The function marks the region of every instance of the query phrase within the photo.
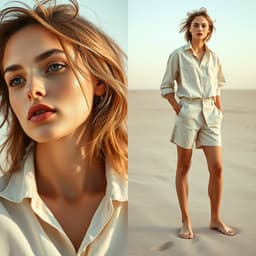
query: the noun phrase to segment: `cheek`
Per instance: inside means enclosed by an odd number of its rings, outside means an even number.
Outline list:
[[[51,81],[53,82],[52,86],[48,87],[53,93],[53,89],[54,91],[54,95],[61,101],[68,101],[72,107],[76,106],[72,104],[86,104],[90,109],[92,104],[93,98],[93,89],[91,81],[87,81],[83,78],[79,77],[79,82],[73,74],[70,74],[66,76],[59,79],[55,81]],[[50,91],[49,94],[51,94]]]
[[[93,98],[94,94],[93,87],[91,83],[87,81],[84,81],[84,82],[81,86],[80,90],[83,91],[84,97],[86,98],[87,104],[88,102],[90,109],[92,106],[93,102]]]
[[[14,113],[19,120],[20,120],[20,114],[22,110],[23,108],[24,110],[24,106],[22,106],[22,102],[18,95],[14,93],[10,93],[9,91],[9,99],[11,108]]]

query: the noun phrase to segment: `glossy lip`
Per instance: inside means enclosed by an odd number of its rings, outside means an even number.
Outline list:
[[[43,104],[34,104],[36,105],[32,105],[29,110],[28,113],[28,120],[32,120],[31,119],[35,114],[37,111],[44,110],[47,112],[50,112],[55,113],[56,111],[55,109],[47,105]]]

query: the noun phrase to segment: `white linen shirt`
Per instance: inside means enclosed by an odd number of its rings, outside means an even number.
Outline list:
[[[22,170],[0,177],[0,252],[1,256],[70,256],[127,256],[127,241],[128,195],[128,183],[124,181],[106,165],[106,176],[107,184],[106,193],[94,215],[78,251],[76,252],[71,242],[52,213],[38,195],[35,177],[34,158],[34,150],[29,150]]]
[[[178,98],[184,97],[189,98],[205,98],[214,97],[220,94],[220,87],[224,86],[225,80],[224,75],[223,75],[221,63],[217,55],[206,46],[206,51],[201,62],[198,59],[193,52],[193,48],[190,42],[189,43],[175,50],[169,57],[165,73],[162,80],[160,90],[161,88],[161,94],[164,98],[168,93],[175,93],[175,90]],[[175,83],[177,86],[177,92],[175,89]]]

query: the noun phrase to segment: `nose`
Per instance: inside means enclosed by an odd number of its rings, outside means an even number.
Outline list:
[[[38,77],[34,76],[30,78],[27,84],[27,86],[26,95],[29,101],[43,97],[47,96],[46,95],[46,89],[44,85],[44,81]]]

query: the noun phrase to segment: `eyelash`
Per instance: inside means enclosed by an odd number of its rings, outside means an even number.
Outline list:
[[[56,73],[54,72],[58,72],[62,70],[66,67],[66,64],[58,63],[53,63],[49,64],[47,68],[46,73],[52,72]],[[52,70],[51,72],[50,68],[54,66],[54,65],[59,67],[58,68],[57,70]]]
[[[19,76],[15,77],[12,79],[10,81],[8,85],[11,87],[15,87],[20,85],[22,83],[16,84],[13,83],[17,82],[18,79],[22,79],[24,84],[25,80],[25,79],[21,77],[17,77]]]
[[[61,71],[66,68],[67,65],[66,64],[56,63],[52,63],[48,65],[46,70],[45,73],[47,74],[56,73]],[[11,87],[15,87],[20,85],[25,82],[25,79],[23,77],[17,76],[10,80],[9,84],[7,84]],[[50,70],[53,66],[57,66],[58,67],[57,70]],[[18,84],[13,84],[16,83],[18,79],[23,80],[23,81]]]

